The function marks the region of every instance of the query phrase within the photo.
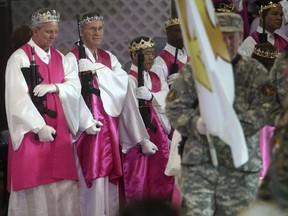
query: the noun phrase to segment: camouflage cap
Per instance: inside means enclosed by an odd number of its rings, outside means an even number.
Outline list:
[[[228,13],[216,13],[216,17],[218,18],[218,23],[219,21],[220,28],[222,32],[243,32],[243,21],[241,17],[241,16],[236,13],[226,12]]]

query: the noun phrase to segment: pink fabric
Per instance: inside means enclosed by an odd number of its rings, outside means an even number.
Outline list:
[[[171,72],[171,70],[170,70],[173,63],[174,63],[174,59],[175,59],[174,55],[173,55],[166,50],[162,50],[159,55],[165,62],[169,71],[169,76]],[[181,71],[179,70],[183,67],[183,63],[181,62],[177,59],[176,63],[178,64],[178,71]]]
[[[150,141],[154,143],[158,147],[158,151],[154,155],[148,156],[144,155],[141,150],[141,146],[137,145],[130,150],[127,154],[122,154],[123,168],[123,172],[125,196],[126,202],[130,202],[136,199],[140,199],[146,197],[155,197],[169,199],[171,202],[174,185],[174,177],[170,176],[166,176],[164,173],[168,161],[169,151],[169,145],[168,136],[163,129],[151,102],[146,101],[146,105],[150,107],[151,112],[150,119],[151,123],[157,127],[157,131],[155,133],[148,128],[147,130],[150,136]],[[159,85],[159,80],[158,76],[156,76],[152,72],[148,74],[153,74],[151,77],[153,87],[151,91],[153,92],[161,90],[161,85]],[[132,72],[128,72],[133,76],[134,76],[136,72]]]
[[[276,48],[280,53],[284,51],[285,48],[288,44],[287,40],[282,37],[279,35],[275,33],[274,32],[275,42],[274,46],[276,47]],[[255,31],[257,32],[252,33],[251,35],[253,38],[257,43],[257,45],[260,41],[259,40],[259,32]]]
[[[102,122],[103,124],[99,133],[95,135],[89,135],[84,132],[76,142],[77,153],[79,160],[83,173],[84,178],[89,189],[92,185],[92,181],[97,178],[109,176],[109,180],[113,183],[117,183],[119,177],[122,176],[122,168],[120,154],[120,150],[118,130],[118,119],[110,116],[105,112],[101,98],[93,94],[90,97],[90,101],[94,118]],[[98,61],[105,65],[111,69],[111,63],[109,54],[102,50],[98,49]],[[96,89],[100,89],[99,88],[97,81],[94,76],[93,85]],[[78,60],[78,48],[74,48],[72,51]]]
[[[109,54],[104,50],[97,48],[98,55],[98,59],[97,62],[99,62],[106,66],[110,69],[112,70],[112,66]],[[76,59],[79,60],[79,47],[74,47],[71,52],[75,55]],[[87,55],[86,58],[88,58]]]
[[[260,136],[260,147],[262,159],[263,167],[260,173],[260,177],[264,177],[266,174],[268,170],[270,163],[270,142],[272,137],[274,133],[275,127],[274,127],[267,125],[261,129]]]
[[[30,132],[25,135],[20,147],[17,151],[14,151],[10,139],[9,144],[8,189],[9,191],[11,188],[11,179],[13,183],[13,190],[19,190],[54,182],[65,179],[74,180],[78,180],[78,176],[74,156],[71,133],[69,133],[61,103],[57,95],[48,93],[47,95],[47,107],[52,110],[57,111],[57,116],[55,119],[44,114],[43,117],[46,123],[56,129],[57,133],[54,142],[45,142],[45,143],[35,140],[34,133]],[[64,72],[62,64],[62,57],[57,51],[51,48],[51,59],[48,65],[46,64],[35,54],[35,59],[38,66],[39,64],[39,71],[44,79],[43,84],[58,83],[63,83],[64,77]],[[27,44],[21,48],[26,52],[27,56],[31,59],[31,46]],[[51,68],[53,64],[53,70]]]
[[[178,189],[176,185],[175,184],[173,191],[172,200],[172,204],[176,209],[180,211],[181,205],[181,193],[179,189]]]

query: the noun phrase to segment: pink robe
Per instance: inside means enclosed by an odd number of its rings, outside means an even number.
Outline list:
[[[84,132],[76,142],[77,153],[83,174],[85,180],[88,188],[92,186],[92,181],[98,178],[105,177],[109,176],[109,180],[113,183],[117,183],[119,177],[122,176],[122,168],[121,164],[120,151],[118,129],[118,119],[110,116],[105,112],[102,101],[100,96],[92,94],[90,97],[90,102],[94,118],[102,122],[103,126],[101,127],[101,131],[96,135],[89,135]],[[98,49],[98,61],[105,65],[109,68],[112,69],[110,58],[108,52],[107,54],[104,50]],[[78,61],[78,46],[72,50],[72,51]],[[94,76],[93,81],[93,85],[96,89],[100,89],[99,88],[97,81]]]
[[[287,45],[288,45],[288,41],[279,35],[275,33],[274,34],[275,39],[275,43],[274,45],[279,52],[282,53]],[[251,36],[256,42],[258,45],[260,41],[259,40],[259,35],[260,33],[256,31],[257,32],[252,33]]]
[[[34,133],[30,132],[25,135],[18,150],[14,152],[11,141],[9,139],[8,184],[8,190],[10,190],[12,185],[14,191],[19,190],[55,182],[65,179],[68,180],[78,180],[78,176],[76,166],[72,142],[72,137],[67,126],[62,106],[58,96],[54,93],[47,93],[47,108],[48,108],[57,112],[57,118],[52,118],[44,114],[43,117],[47,125],[53,127],[57,132],[55,140],[51,142],[42,142],[35,140]],[[45,64],[35,53],[36,64],[39,65],[39,72],[44,79],[42,84],[60,83],[64,83],[64,70],[62,64],[62,56],[55,50],[51,47],[51,59],[49,64]],[[31,59],[31,46],[27,44],[22,47],[29,59]]]
[[[122,154],[124,187],[126,202],[130,202],[136,199],[140,199],[144,197],[154,197],[166,199],[171,202],[174,185],[174,176],[166,176],[164,173],[168,161],[169,153],[169,143],[168,136],[165,132],[156,114],[151,102],[146,101],[146,105],[150,107],[151,114],[150,115],[150,121],[157,129],[156,133],[147,128],[148,133],[150,137],[150,141],[154,143],[158,147],[158,151],[153,155],[147,156],[142,153],[140,145],[135,146],[126,154]],[[156,74],[152,72],[149,72],[152,83],[152,87],[151,92],[157,92],[161,90],[161,84],[160,80]],[[129,70],[129,74],[133,76],[137,79],[137,72]],[[132,123],[131,127],[133,127]]]
[[[168,76],[171,75],[171,67],[174,62],[175,56],[170,53],[166,50],[162,50],[159,55],[165,62],[167,66],[169,72]],[[181,68],[182,68],[184,64],[180,61],[177,58],[176,62],[178,65],[178,70],[179,72]],[[187,61],[189,61],[188,59]]]

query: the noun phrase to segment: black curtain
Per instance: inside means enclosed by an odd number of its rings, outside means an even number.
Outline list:
[[[6,116],[5,105],[5,70],[7,61],[11,54],[11,44],[10,37],[12,30],[12,26],[11,5],[11,0],[0,0],[0,33],[1,37],[0,42],[0,131],[5,130],[3,129],[8,129]]]

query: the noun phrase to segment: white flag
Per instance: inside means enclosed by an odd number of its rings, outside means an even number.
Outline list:
[[[211,0],[176,0],[177,11],[179,15],[184,42],[189,54],[195,79],[200,109],[200,113],[205,123],[210,134],[217,136],[223,141],[230,146],[235,167],[239,167],[248,161],[248,152],[242,127],[233,107],[234,97],[234,78],[229,54],[221,31],[215,17],[214,7]]]

